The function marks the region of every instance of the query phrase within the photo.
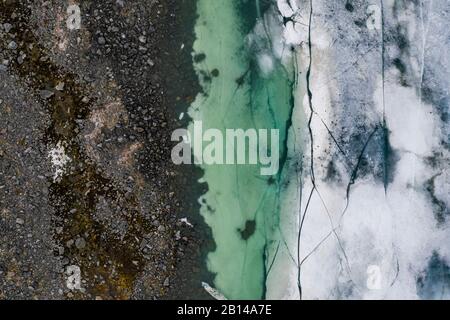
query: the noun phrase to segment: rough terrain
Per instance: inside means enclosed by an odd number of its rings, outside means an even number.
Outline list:
[[[213,246],[205,237],[208,233],[196,211],[195,193],[201,192],[201,186],[190,185],[201,175],[191,169],[175,167],[170,160],[171,131],[186,124],[178,115],[186,109],[198,90],[191,67],[192,27],[196,1],[157,0],[147,1],[22,1],[0,0],[0,182],[0,299],[167,299],[183,297],[208,298],[201,286],[201,280],[208,280],[202,262],[204,253]],[[78,3],[81,14],[80,29],[69,29],[67,7]],[[80,285],[76,284],[77,269],[80,273]],[[194,228],[182,221],[186,216]]]

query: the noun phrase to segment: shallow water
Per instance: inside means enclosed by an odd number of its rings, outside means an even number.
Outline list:
[[[280,129],[280,167],[283,166],[286,155],[285,140],[293,105],[292,89],[293,79],[292,67],[285,63],[283,65],[272,53],[272,45],[267,25],[262,24],[261,15],[266,8],[257,1],[248,2],[236,0],[199,0],[198,5],[198,19],[195,31],[197,39],[194,45],[194,62],[203,91],[191,106],[190,115],[194,120],[202,120],[204,129],[215,128],[223,132],[227,129]],[[264,298],[266,294],[266,278],[279,242],[278,230],[279,226],[281,177],[281,173],[271,176],[261,176],[259,165],[204,165],[204,180],[208,185],[209,190],[200,200],[202,204],[201,213],[212,230],[217,249],[208,255],[208,269],[216,275],[214,286],[229,299],[253,299]]]

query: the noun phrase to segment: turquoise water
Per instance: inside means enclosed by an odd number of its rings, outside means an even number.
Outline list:
[[[261,21],[261,16],[268,6],[260,5],[258,1],[231,0],[198,0],[198,18],[195,30],[197,39],[194,45],[194,63],[203,91],[196,99],[192,105],[189,113],[193,120],[202,120],[204,129],[215,128],[220,130],[240,128],[271,129],[279,129],[280,139],[280,167],[283,166],[287,151],[285,146],[293,107],[292,86],[294,73],[291,67],[281,64],[271,53],[271,40],[263,33],[256,36],[250,46],[248,36]],[[209,253],[207,264],[210,271],[216,274],[214,286],[229,299],[260,299],[266,296],[266,277],[271,265],[279,238],[278,232],[280,220],[280,193],[283,183],[280,172],[273,176],[261,176],[260,165],[204,165],[204,180],[208,185],[208,191],[200,200],[202,204],[201,213],[210,227],[217,247],[214,252]],[[267,27],[258,29],[267,31]]]

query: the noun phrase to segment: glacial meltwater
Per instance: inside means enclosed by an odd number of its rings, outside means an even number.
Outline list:
[[[225,129],[279,129],[279,142],[280,168],[277,174],[269,176],[260,175],[260,165],[203,165],[204,175],[203,180],[208,186],[208,191],[200,200],[202,204],[201,213],[210,227],[216,244],[216,250],[208,255],[208,269],[216,275],[214,286],[228,299],[255,299],[264,298],[266,294],[266,279],[280,245],[279,225],[280,203],[280,190],[283,186],[282,172],[286,157],[286,144],[293,104],[294,67],[292,63],[282,61],[276,56],[270,24],[278,22],[261,18],[271,1],[213,0],[199,0],[193,61],[203,90],[197,97],[190,109],[192,119],[202,121],[204,129],[215,128],[225,133]]]

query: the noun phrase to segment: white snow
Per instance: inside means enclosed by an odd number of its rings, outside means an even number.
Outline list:
[[[64,173],[65,175],[67,165],[71,162],[71,160],[69,156],[67,156],[63,141],[59,141],[54,148],[52,148],[49,152],[49,157],[51,160],[52,166],[54,171],[53,176],[53,181],[56,182],[60,180],[63,175]]]

